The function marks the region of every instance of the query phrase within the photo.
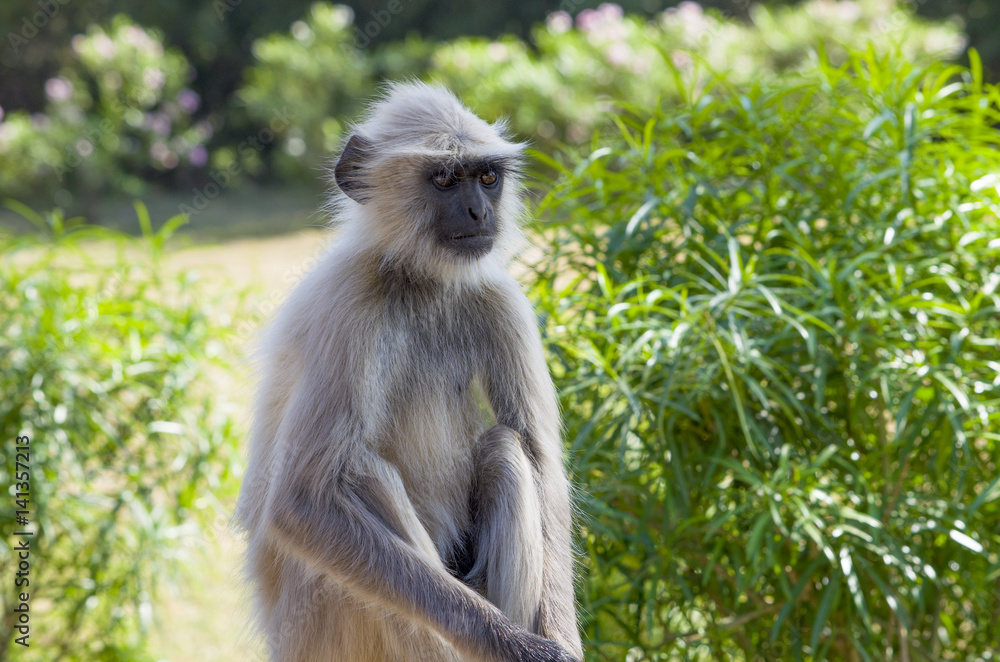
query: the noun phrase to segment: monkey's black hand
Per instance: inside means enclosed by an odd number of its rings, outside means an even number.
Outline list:
[[[527,634],[527,647],[526,656],[522,658],[523,662],[581,662],[580,660],[568,652],[557,642],[532,634]]]

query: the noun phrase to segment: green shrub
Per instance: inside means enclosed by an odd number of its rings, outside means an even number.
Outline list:
[[[618,136],[596,141],[588,155],[573,166],[538,155],[561,174],[541,207],[547,256],[540,261],[533,293],[541,306],[581,500],[585,578],[580,592],[591,660],[993,659],[1000,630],[1000,246],[1000,87],[982,85],[980,67],[914,66],[901,56],[853,52],[839,68],[824,62],[800,77],[740,86],[723,79],[683,90],[679,103],[621,109]]]
[[[22,238],[0,240],[0,398],[3,471],[0,482],[4,500],[0,507],[0,559],[5,568],[17,566],[15,526],[15,438],[30,436],[29,518],[32,527],[29,587],[15,590],[14,581],[5,581],[0,594],[4,616],[0,630],[0,657],[24,660],[142,660],[143,633],[150,625],[154,592],[163,575],[199,537],[199,523],[217,515],[215,492],[230,487],[229,474],[236,457],[234,424],[213,390],[207,372],[212,365],[222,366],[225,353],[219,311],[210,307],[194,278],[173,279],[160,276],[159,250],[178,218],[140,243],[88,228],[66,230],[58,212],[48,219],[55,238],[49,243]],[[12,643],[12,616],[18,590],[30,593],[31,632],[28,649]],[[117,240],[117,258],[110,263],[89,257],[95,237],[105,251]],[[138,207],[145,229],[150,229],[144,208]]]

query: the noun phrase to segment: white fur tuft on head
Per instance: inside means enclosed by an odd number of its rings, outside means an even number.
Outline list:
[[[443,86],[419,82],[397,82],[388,84],[382,94],[370,107],[367,118],[355,127],[352,132],[378,144],[381,152],[387,155],[400,152],[406,154],[415,148],[429,155],[456,157],[462,159],[488,155],[500,157],[519,157],[524,145],[508,141],[504,123],[490,124],[474,114]]]

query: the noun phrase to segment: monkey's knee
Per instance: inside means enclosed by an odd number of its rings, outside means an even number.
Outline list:
[[[490,494],[497,490],[506,491],[518,488],[522,482],[532,483],[531,467],[523,450],[521,437],[514,429],[497,423],[480,436],[476,457],[476,481],[477,493]]]
[[[519,447],[521,439],[519,434],[511,427],[499,423],[494,425],[481,434],[479,442],[481,450],[485,448],[493,448],[513,443]]]

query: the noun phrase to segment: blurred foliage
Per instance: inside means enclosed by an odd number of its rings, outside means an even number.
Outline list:
[[[246,72],[244,85],[237,96],[246,106],[250,118],[259,126],[276,126],[282,148],[272,153],[273,174],[286,180],[304,179],[308,181],[316,179],[316,167],[336,149],[343,130],[341,121],[360,112],[362,105],[376,90],[376,81],[417,76],[424,71],[432,48],[429,43],[414,39],[388,46],[369,56],[357,49],[352,31],[352,13],[346,6],[318,3],[313,5],[305,20],[294,22],[288,34],[274,34],[253,44],[257,63]],[[240,155],[233,149],[219,155],[220,166],[225,167]]]
[[[222,108],[239,83],[243,69],[253,63],[252,43],[303,18],[315,0],[243,0],[148,2],[133,0],[88,0],[82,3],[63,0],[7,0],[0,5],[0,33],[5,36],[0,58],[6,85],[0,87],[0,107],[41,111],[46,100],[40,83],[57,73],[73,35],[85,32],[91,23],[103,24],[118,13],[126,14],[142,26],[157,29],[171,46],[179,47],[198,72],[198,90],[210,108]],[[559,8],[575,12],[599,5],[603,0],[567,0],[549,3],[517,2],[480,4],[472,12],[463,0],[350,0],[342,4],[351,8],[354,16],[356,47],[369,50],[414,36],[437,42],[472,34],[491,36],[512,34],[527,38],[533,25],[543,20],[548,13]],[[627,12],[652,15],[672,4],[672,0],[624,0],[620,3]],[[743,17],[747,4],[742,0],[708,0],[705,4]]]
[[[59,70],[74,57],[71,45],[74,35],[88,32],[91,25],[107,25],[116,14],[126,14],[137,24],[156,31],[171,48],[179,48],[197,73],[189,85],[204,101],[195,118],[209,122],[213,130],[211,148],[236,148],[247,136],[261,129],[243,111],[233,94],[241,84],[244,70],[254,64],[254,42],[273,33],[287,31],[294,22],[304,20],[314,0],[271,2],[267,0],[178,0],[171,2],[138,2],[134,0],[89,0],[80,3],[63,0],[6,0],[0,4],[0,34],[5,35],[0,51],[0,115],[18,110],[41,114],[48,105],[44,82],[59,75]],[[473,12],[460,0],[352,0],[353,25],[350,30],[351,43],[361,56],[378,58],[382,47],[399,52],[392,45],[409,39],[444,40],[467,34],[498,35],[508,33],[526,36],[532,26],[552,10],[543,3],[497,3],[477,6]],[[661,10],[665,0],[627,0],[622,4],[631,12],[654,12]],[[602,0],[569,0],[565,5],[575,11],[597,4]],[[167,184],[184,188],[185,181],[169,177]],[[257,168],[260,177],[270,174]],[[731,0],[716,0],[725,6]]]
[[[74,35],[85,32],[90,24],[103,24],[118,13],[126,14],[140,25],[160,31],[169,45],[179,47],[198,72],[198,91],[210,108],[222,109],[238,85],[243,70],[253,62],[252,42],[284,29],[307,14],[314,0],[243,0],[147,2],[136,0],[88,0],[82,3],[63,0],[7,0],[0,4],[0,32],[5,40],[0,50],[0,66],[5,84],[0,87],[0,108],[41,111],[46,103],[42,83],[57,74]],[[368,50],[416,36],[437,42],[471,34],[497,37],[504,33],[527,37],[532,27],[557,7],[575,12],[598,5],[603,0],[569,0],[549,3],[515,2],[478,5],[472,12],[462,0],[350,0],[344,4],[353,10],[357,48]],[[630,13],[656,14],[672,2],[663,0],[624,0],[620,4]],[[705,5],[719,7],[738,16],[745,15],[745,0],[709,0]]]
[[[532,44],[511,36],[500,39],[462,38],[435,46],[418,38],[395,44],[366,57],[355,48],[349,9],[322,3],[315,4],[306,20],[294,23],[287,35],[273,35],[254,44],[257,65],[249,69],[239,95],[257,126],[273,125],[275,118],[292,117],[279,136],[280,149],[265,153],[275,160],[277,176],[310,179],[339,142],[343,128],[340,118],[356,116],[360,102],[375,93],[378,81],[420,75],[444,83],[480,114],[494,118],[509,114],[514,131],[547,149],[557,142],[581,143],[606,116],[610,99],[628,99],[639,104],[679,95],[677,74],[696,70],[705,82],[717,71],[734,85],[812,67],[811,51],[824,44],[834,61],[843,61],[845,50],[871,44],[880,53],[898,50],[917,63],[959,54],[965,42],[955,24],[923,22],[893,0],[862,0],[858,3],[831,3],[824,0],[812,0],[800,6],[772,11],[754,6],[750,24],[726,18],[689,1],[650,20],[624,15],[619,5],[605,4],[598,9],[582,11],[575,20],[565,12],[552,13],[545,24],[534,29]],[[218,156],[223,168],[238,158],[232,149]]]
[[[48,101],[44,115],[17,111],[8,114],[0,126],[0,188],[8,195],[19,197],[47,197],[67,206],[73,202],[73,194],[93,196],[113,190],[136,196],[144,191],[146,180],[154,180],[181,166],[203,166],[208,157],[205,142],[212,134],[211,126],[204,122],[194,123],[191,116],[201,103],[197,93],[186,87],[192,73],[186,59],[176,50],[164,48],[159,36],[140,28],[123,16],[116,17],[107,29],[92,24],[86,34],[73,38],[72,58],[59,74],[44,84]]]
[[[553,13],[533,34],[534,49],[515,39],[497,42],[480,39],[459,39],[436,49],[429,74],[460,94],[474,109],[491,118],[509,113],[514,129],[524,136],[579,143],[587,139],[599,118],[606,117],[610,99],[626,99],[634,103],[653,104],[659,100],[676,98],[682,91],[681,78],[695,71],[701,79],[682,84],[696,89],[718,74],[736,85],[778,76],[813,66],[812,51],[825,47],[833,62],[843,61],[846,49],[865,48],[869,43],[879,54],[899,50],[909,59],[922,63],[957,55],[965,43],[956,25],[924,23],[893,0],[862,0],[846,3],[811,0],[799,6],[770,10],[760,5],[752,7],[750,23],[728,19],[721,14],[704,12],[697,3],[685,2],[650,21],[624,16],[617,5],[606,4],[595,10],[584,10],[574,20],[564,12]]]
[[[969,38],[970,45],[977,50],[983,61],[986,76],[993,81],[1000,80],[1000,39],[996,39],[1000,31],[1000,3],[993,0],[912,0],[920,15],[931,19],[952,18],[960,21]]]
[[[276,155],[279,171],[301,176],[306,162],[317,163],[322,156],[332,153],[341,133],[340,120],[330,112],[333,108],[356,112],[359,104],[371,90],[371,62],[354,50],[350,31],[352,16],[347,7],[316,3],[305,20],[294,23],[289,34],[275,34],[254,43],[255,65],[247,70],[239,97],[246,105],[251,118],[262,125],[269,125],[273,118],[290,118],[281,152],[289,158],[282,159],[282,154]],[[227,161],[234,160],[238,155],[225,153],[221,157]],[[312,158],[301,159],[308,149]]]
[[[160,276],[159,255],[164,241],[182,220],[176,217],[153,234],[143,206],[137,208],[147,234],[143,240],[129,240],[93,227],[71,227],[57,211],[44,220],[17,204],[13,205],[50,234],[47,241],[25,235],[0,240],[0,424],[4,470],[0,478],[0,489],[6,498],[0,506],[0,559],[6,568],[17,564],[14,514],[15,437],[31,436],[29,518],[35,534],[31,539],[29,588],[32,630],[29,649],[12,644],[15,583],[5,581],[0,594],[4,616],[0,630],[0,659],[16,647],[18,660],[140,660],[145,632],[150,627],[155,587],[191,545],[200,541],[199,524],[226,525],[214,495],[233,486],[232,472],[238,459],[234,424],[207,375],[213,367],[225,368],[223,325],[227,323],[207,301],[192,273],[178,280]],[[117,242],[115,259],[108,261],[90,255],[94,238],[105,248]]]
[[[292,0],[277,3],[264,0],[141,2],[134,0],[91,0],[81,3],[58,0],[8,0],[0,5],[0,34],[5,35],[5,47],[0,50],[0,67],[4,68],[5,85],[0,86],[0,108],[42,111],[45,101],[42,83],[58,73],[73,35],[85,32],[90,23],[102,23],[122,12],[141,25],[159,30],[169,44],[180,48],[198,72],[197,89],[210,109],[222,110],[239,83],[242,70],[253,62],[252,42],[288,25],[304,16],[314,0]],[[563,0],[545,3],[521,2],[479,4],[472,11],[460,0],[351,0],[346,3],[354,12],[358,48],[373,49],[413,36],[438,42],[471,35],[494,38],[507,34],[526,39],[547,14],[560,9],[574,14],[601,4],[602,0]],[[995,73],[1000,73],[1000,44],[994,37],[1000,30],[1000,4],[989,0],[912,0],[910,4],[925,16],[937,18],[959,17],[966,25],[974,43]],[[625,12],[651,18],[680,0],[621,0]],[[745,0],[704,0],[701,4],[740,19],[746,19],[752,3]],[[768,7],[793,4],[795,0],[763,0]]]
[[[525,41],[512,35],[495,40],[466,36],[439,45],[416,36],[370,48],[383,29],[400,20],[407,8],[400,0],[366,18],[341,5],[317,3],[288,29],[253,42],[254,64],[246,69],[236,92],[220,101],[180,51],[165,47],[160,33],[144,30],[120,14],[105,28],[93,24],[75,38],[57,74],[45,81],[45,114],[11,110],[0,121],[0,190],[19,199],[44,200],[85,212],[107,191],[139,196],[150,185],[199,192],[199,186],[235,187],[248,176],[259,181],[317,184],[322,164],[340,140],[345,118],[355,117],[384,79],[429,78],[446,83],[479,113],[492,118],[509,114],[514,129],[546,150],[558,142],[581,143],[606,115],[611,98],[650,104],[679,94],[675,71],[720,72],[735,85],[812,66],[810,52],[821,44],[836,63],[846,50],[872,44],[878,54],[898,49],[916,62],[955,57],[965,45],[957,23],[925,23],[899,0],[809,1],[799,5],[772,9],[749,4],[748,22],[686,1],[649,19],[624,15],[620,5],[606,4],[577,13],[553,12]],[[242,9],[222,3],[219,10],[226,18]]]
[[[591,660],[987,660],[995,657],[1000,631],[1000,291],[1000,88],[985,84],[975,55],[971,70],[947,65],[915,66],[901,55],[881,56],[872,50],[850,53],[842,66],[823,61],[801,75],[740,85],[676,69],[682,100],[657,107],[620,107],[617,136],[596,139],[585,158],[536,156],[559,174],[541,208],[545,241],[532,292],[542,311],[580,498],[585,574],[581,598]]]
[[[787,0],[704,0],[701,4],[672,0],[627,0],[612,6],[596,0],[567,0],[557,3],[496,3],[469,10],[463,3],[422,0],[357,0],[335,7],[298,0],[276,3],[259,0],[181,0],[169,3],[140,3],[133,0],[13,0],[0,5],[0,33],[6,36],[0,52],[0,188],[5,194],[95,215],[94,196],[105,189],[133,197],[148,185],[194,192],[212,181],[234,187],[248,174],[260,182],[319,181],[317,163],[345,118],[356,114],[358,98],[368,98],[381,80],[411,75],[436,76],[453,83],[486,113],[516,112],[515,122],[525,134],[546,143],[552,138],[584,139],[602,99],[640,92],[642,98],[673,89],[660,62],[668,56],[682,64],[692,57],[707,57],[716,69],[734,66],[750,76],[771,66],[794,68],[812,42],[840,40],[853,47],[870,38],[881,47],[899,39],[918,54],[951,51],[955,30],[965,29],[987,59],[987,75],[1000,73],[1000,3],[976,0],[806,0],[807,10],[785,10],[801,3]],[[136,26],[160,44],[131,63],[98,49],[89,61],[80,57],[78,38],[104,31],[122,53],[119,31],[134,35]],[[275,144],[257,139],[275,117],[270,91],[302,102],[302,115]],[[151,77],[139,97],[155,95],[159,101],[148,107],[123,96],[113,77],[119,64],[128,72],[142,65]],[[164,47],[167,83],[176,64],[184,70],[181,89],[158,89],[148,55]],[[53,108],[52,87],[60,94],[66,80],[84,82],[87,89],[74,88],[70,122]],[[950,27],[933,28],[912,19],[913,10],[924,16],[954,21]],[[88,145],[97,130],[109,134],[93,159]],[[66,162],[88,161],[65,178]],[[570,13],[576,16],[579,30],[565,30]],[[123,13],[134,26],[116,24]]]

